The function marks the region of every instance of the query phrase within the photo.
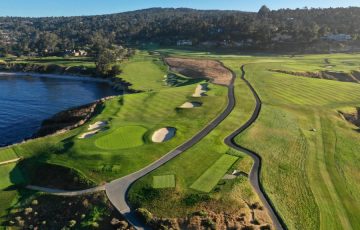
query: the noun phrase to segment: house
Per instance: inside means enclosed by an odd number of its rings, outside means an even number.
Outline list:
[[[74,57],[83,56],[87,56],[88,53],[84,50],[66,50],[65,53],[67,55],[76,56]]]
[[[178,40],[177,42],[177,46],[192,46],[192,41],[190,40]]]
[[[322,39],[324,40],[331,41],[335,41],[339,42],[348,41],[352,39],[351,35],[343,34],[328,34],[330,35],[323,36]]]

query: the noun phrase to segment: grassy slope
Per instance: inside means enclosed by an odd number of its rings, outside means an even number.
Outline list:
[[[3,162],[11,160],[18,158],[17,154],[15,152],[12,148],[7,148],[9,149],[3,149],[5,150],[1,151],[0,158],[0,163]]]
[[[2,218],[6,213],[7,208],[11,205],[14,199],[17,195],[17,191],[14,189],[8,189],[14,184],[21,184],[25,182],[25,180],[22,174],[19,170],[19,169],[15,167],[17,165],[14,163],[10,164],[2,165],[0,167],[0,179],[1,177],[0,184],[0,224],[2,219]],[[2,190],[7,190],[5,191]]]
[[[189,187],[220,158],[229,152],[237,154],[242,157],[236,164],[238,167],[243,161],[246,169],[250,159],[241,153],[231,151],[223,142],[224,138],[246,121],[250,116],[253,110],[255,102],[250,91],[243,81],[238,78],[235,82],[235,93],[237,105],[228,118],[227,118],[207,136],[191,148],[153,172],[137,181],[130,189],[129,196],[133,204],[142,206],[159,216],[169,217],[170,216],[183,216],[197,209],[197,205],[186,206],[182,200],[190,194],[199,193]],[[240,179],[221,187],[220,185],[217,192],[211,192],[210,196],[218,202],[216,208],[223,209],[237,209],[243,205],[243,199],[250,203],[257,199],[254,194],[247,180]],[[151,199],[141,199],[139,202],[138,194],[141,194],[144,188],[151,187],[153,176],[162,175],[168,175],[173,173],[176,177],[176,188],[172,190],[165,190],[161,192],[161,196]],[[225,64],[231,67],[240,76],[239,61],[231,61],[225,61]]]
[[[134,89],[143,91],[150,90],[158,90],[166,87],[163,81],[165,76],[167,72],[167,68],[162,62],[159,56],[151,56],[144,52],[137,52],[137,55],[133,57],[128,61],[124,62],[122,65],[122,73],[118,76],[128,82],[132,84],[131,88]]]
[[[259,120],[246,132],[236,139],[239,143],[259,153],[264,161],[261,178],[266,190],[290,229],[352,229],[357,229],[360,225],[358,216],[359,210],[360,187],[357,182],[360,178],[359,169],[356,165],[360,158],[356,153],[360,150],[359,141],[360,137],[353,127],[338,117],[337,108],[345,106],[357,106],[360,99],[360,84],[302,78],[268,72],[267,69],[278,68],[279,64],[264,63],[247,65],[248,78],[258,91],[264,104]],[[310,56],[297,59],[297,68],[306,71],[309,63],[318,63],[322,61]],[[290,68],[296,65],[283,60],[280,66]],[[334,56],[339,64],[343,56]],[[318,132],[310,132],[313,127]],[[330,56],[330,62],[334,61]]]

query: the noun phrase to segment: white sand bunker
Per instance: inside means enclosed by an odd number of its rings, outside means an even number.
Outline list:
[[[106,126],[107,124],[107,122],[105,121],[98,121],[93,124],[90,124],[88,128],[88,130],[93,130],[102,128]]]
[[[185,102],[184,104],[179,107],[180,108],[188,109],[190,108],[199,107],[203,104],[199,102]]]
[[[93,136],[98,133],[101,129],[97,129],[95,130],[81,134],[78,138],[81,139],[89,138]]]
[[[208,91],[207,87],[207,84],[199,84],[196,88],[194,94],[191,96],[196,97],[201,97],[206,95],[204,94]]]
[[[159,143],[167,141],[174,137],[176,132],[176,128],[170,127],[165,127],[167,128],[162,128],[154,132],[154,134],[152,136],[152,141],[156,143]]]

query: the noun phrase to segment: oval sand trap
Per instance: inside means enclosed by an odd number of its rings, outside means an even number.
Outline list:
[[[147,129],[141,126],[123,126],[121,127],[120,127],[114,131],[106,135],[101,137],[95,141],[95,145],[100,148],[108,150],[121,149],[131,148],[139,146],[144,144],[143,137],[147,130]]]
[[[201,84],[197,85],[197,86],[193,95],[191,96],[196,97],[200,97],[205,96],[205,94],[207,91],[207,84]]]
[[[90,124],[88,128],[88,130],[93,130],[105,127],[107,124],[107,122],[105,121],[98,121],[93,124]]]
[[[188,109],[192,108],[199,107],[203,104],[199,102],[185,102],[184,104],[179,107],[180,108]]]
[[[97,129],[95,130],[81,134],[78,138],[80,139],[84,139],[89,138],[93,136],[99,132],[100,130],[101,129]]]
[[[164,127],[166,128],[162,128],[154,132],[154,134],[152,136],[152,141],[156,143],[159,143],[167,141],[174,137],[176,132],[176,128],[170,127]]]

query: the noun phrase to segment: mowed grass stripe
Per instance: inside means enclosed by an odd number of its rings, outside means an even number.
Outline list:
[[[220,179],[224,176],[227,171],[238,159],[238,157],[232,156],[226,154],[222,156],[207,170],[189,187],[191,188],[200,191],[209,193],[216,185]]]
[[[174,188],[176,184],[175,183],[175,175],[164,175],[162,176],[153,176],[153,188]]]
[[[18,157],[14,150],[12,148],[8,148],[6,149],[0,150],[0,163],[3,162],[9,161],[12,160],[19,158]]]

